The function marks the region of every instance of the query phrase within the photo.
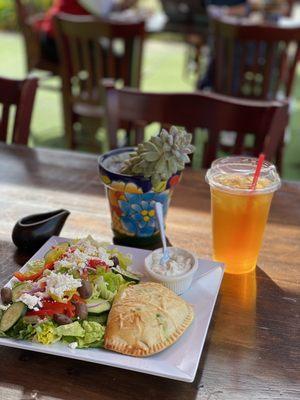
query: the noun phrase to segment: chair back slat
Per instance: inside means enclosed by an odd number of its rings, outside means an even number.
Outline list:
[[[72,68],[72,74],[77,76],[81,70],[81,54],[79,54],[80,50],[79,51],[78,39],[75,37],[72,37],[68,38],[68,47],[70,54],[67,56],[70,57]]]
[[[23,144],[27,144],[30,130],[30,124],[34,102],[38,81],[36,78],[29,78],[22,81],[3,78],[0,78],[0,102],[2,105],[2,113],[0,117],[0,141],[6,141],[8,137],[8,133],[10,113],[12,107],[16,108],[13,125],[12,138],[12,143]]]
[[[226,83],[225,92],[226,94],[230,94],[231,92],[231,88],[233,77],[234,72],[233,69],[233,61],[234,45],[232,41],[227,41],[226,44],[226,53],[228,60],[228,67],[226,71]]]
[[[58,75],[59,69],[58,61],[51,60],[43,53],[42,48],[40,34],[36,28],[36,24],[44,20],[45,15],[39,12],[35,6],[37,2],[25,0],[14,0],[16,16],[19,28],[24,40],[27,69],[28,74],[36,69],[40,69],[49,72],[54,75]]]
[[[215,35],[215,84],[216,88],[221,88],[222,86],[224,69],[222,69],[222,65],[224,60],[224,41],[221,35]]]
[[[103,78],[109,77],[120,81],[129,86],[138,87],[141,70],[141,53],[143,45],[145,30],[144,21],[128,22],[117,22],[112,20],[90,16],[78,16],[61,13],[55,17],[56,36],[61,63],[61,70],[65,133],[68,144],[71,148],[75,148],[78,143],[76,133],[81,125],[83,135],[94,136],[98,128],[103,124],[104,112],[102,97],[103,89],[101,82]],[[137,47],[127,46],[126,42],[137,42],[141,45]],[[131,70],[137,71],[138,76],[134,75],[135,80],[132,79]]]
[[[275,49],[275,43],[269,43],[271,44],[266,44],[265,51],[265,60],[263,68],[263,78],[262,89],[262,93],[260,97],[263,99],[268,99],[271,92],[272,76],[272,72],[273,72],[274,75],[277,71],[272,71],[275,59],[275,52],[277,48],[277,44]]]
[[[245,83],[246,65],[247,54],[247,50],[246,46],[240,46],[239,48],[240,52],[239,56],[240,64],[240,68],[238,72],[237,79],[238,89],[238,93],[239,97],[242,97],[242,89]],[[232,89],[228,92],[231,93],[234,89],[235,88],[230,88]],[[222,87],[221,86],[219,83],[218,88]]]
[[[71,97],[73,103],[77,101],[84,102],[88,104],[100,105],[101,79],[107,77],[115,79],[121,79],[125,76],[130,76],[130,70],[135,62],[140,73],[141,64],[139,54],[128,53],[128,48],[123,42],[137,40],[142,43],[144,36],[144,22],[128,23],[119,23],[104,19],[99,19],[92,16],[76,16],[64,14],[59,14],[56,18],[56,29],[58,42],[62,63],[62,76],[65,91],[72,91]],[[120,46],[125,54],[121,64],[115,54],[115,48]],[[72,83],[79,82],[78,86],[76,90],[72,90]],[[121,77],[119,63],[125,69]],[[125,84],[131,85],[130,81]]]
[[[214,52],[215,62],[213,90],[219,93],[253,99],[276,99],[281,89],[286,97],[290,96],[296,68],[299,59],[300,35],[300,27],[287,28],[268,24],[260,25],[246,24],[241,21],[223,16],[212,15],[212,29],[215,36]],[[292,46],[295,50],[291,51]]]
[[[289,67],[289,71],[286,76],[286,92],[290,94],[292,90],[293,81],[293,77],[294,78],[297,65],[299,63],[300,57],[300,39],[296,46],[294,57],[291,60]]]
[[[208,140],[203,160],[203,167],[208,167],[216,157],[220,142],[220,132],[225,131],[232,131],[237,132],[233,153],[240,154],[244,151],[244,141],[246,134],[251,133],[260,139],[255,141],[257,145],[251,151],[255,155],[262,151],[267,151],[269,159],[273,159],[282,137],[282,128],[287,125],[288,117],[288,103],[276,101],[258,101],[238,99],[230,97],[206,92],[190,93],[146,93],[131,89],[115,89],[113,83],[105,81],[106,90],[107,124],[111,148],[117,146],[116,134],[121,121],[128,121],[133,124],[137,121],[144,121],[144,125],[157,121],[163,126],[175,125],[184,127],[193,132],[197,128],[204,128],[208,130]],[[272,143],[271,150],[265,148],[265,143],[271,134]],[[277,128],[273,123],[276,114]]]
[[[87,72],[86,73],[86,89],[90,98],[93,98],[93,88],[95,87],[94,82],[94,70],[95,68],[93,64],[94,64],[92,53],[90,47],[94,48],[93,47],[93,43],[86,39],[82,39],[81,43],[82,53],[82,69]]]
[[[233,148],[232,154],[237,155],[243,154],[244,148],[245,134],[246,133],[242,132],[238,134],[237,135]]]
[[[101,46],[99,42],[96,42],[95,45],[94,49],[95,59],[94,72],[95,84],[97,88],[100,84],[101,86],[101,80],[103,79],[104,73],[104,61],[102,55],[102,51]]]
[[[116,79],[117,75],[116,60],[113,53],[113,46],[114,42],[111,40],[109,40],[106,52],[107,54],[104,53],[106,64],[106,77],[115,77]]]
[[[6,141],[8,129],[8,125],[10,109],[10,105],[6,103],[2,105],[2,114],[0,124],[0,141]]]

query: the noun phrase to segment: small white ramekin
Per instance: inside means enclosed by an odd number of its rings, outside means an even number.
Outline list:
[[[152,260],[153,254],[158,252],[162,254],[162,248],[158,249],[150,253],[145,259],[145,268],[148,275],[153,281],[160,283],[172,290],[177,294],[182,294],[190,288],[193,278],[194,274],[198,267],[198,261],[195,255],[187,250],[176,247],[168,247],[169,251],[171,255],[176,252],[188,258],[192,259],[192,265],[190,269],[184,274],[176,276],[165,276],[157,273],[152,270],[151,267],[153,263]]]

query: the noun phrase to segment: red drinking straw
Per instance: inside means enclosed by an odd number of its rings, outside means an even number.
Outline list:
[[[254,174],[252,183],[250,188],[251,190],[255,190],[258,180],[260,175],[264,160],[265,160],[265,156],[262,152],[259,156],[258,161],[255,172]]]

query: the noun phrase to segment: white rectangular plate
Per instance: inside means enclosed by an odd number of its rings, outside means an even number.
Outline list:
[[[60,343],[49,345],[48,346],[23,340],[0,338],[0,345],[44,353],[81,360],[159,376],[187,382],[192,382],[195,377],[202,350],[224,272],[224,268],[222,264],[204,260],[199,260],[199,271],[193,282],[192,286],[182,297],[194,306],[195,318],[192,324],[183,335],[175,344],[158,354],[145,358],[140,358],[132,357],[116,353],[103,349],[71,349],[66,345]],[[127,247],[113,246],[120,248],[123,252],[132,254],[133,258],[133,262],[132,269],[138,272],[145,273],[144,268],[144,259],[150,251]],[[67,241],[68,239],[52,236],[30,260],[41,258],[51,247],[59,242]],[[12,280],[5,286],[11,286]],[[21,270],[26,270],[26,264]]]

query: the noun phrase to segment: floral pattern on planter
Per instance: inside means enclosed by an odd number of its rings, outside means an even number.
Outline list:
[[[122,212],[120,219],[124,228],[131,234],[142,237],[147,237],[152,235],[157,232],[158,228],[155,213],[155,202],[160,202],[163,206],[164,214],[166,214],[169,200],[169,191],[158,194],[153,192],[149,192],[144,194],[135,194],[125,193],[126,200],[119,200],[119,205]]]
[[[141,188],[140,188],[136,185],[133,183],[126,183],[119,181],[114,181],[109,184],[108,197],[111,205],[115,207],[119,206],[118,200],[126,200],[125,196],[123,195],[126,193],[134,193],[139,194],[143,193]]]
[[[105,164],[105,160],[124,152],[129,153],[133,151],[132,147],[113,150],[99,157],[99,167],[100,177],[106,188],[106,191],[109,202],[112,220],[112,227],[115,237],[121,240],[124,245],[134,245],[138,247],[142,246],[138,239],[144,240],[149,244],[156,241],[159,232],[156,220],[154,207],[156,202],[161,202],[163,206],[164,216],[166,217],[167,212],[173,191],[180,180],[181,176],[180,172],[171,177],[168,181],[163,181],[157,187],[153,187],[151,180],[138,176],[126,175],[109,170]]]

